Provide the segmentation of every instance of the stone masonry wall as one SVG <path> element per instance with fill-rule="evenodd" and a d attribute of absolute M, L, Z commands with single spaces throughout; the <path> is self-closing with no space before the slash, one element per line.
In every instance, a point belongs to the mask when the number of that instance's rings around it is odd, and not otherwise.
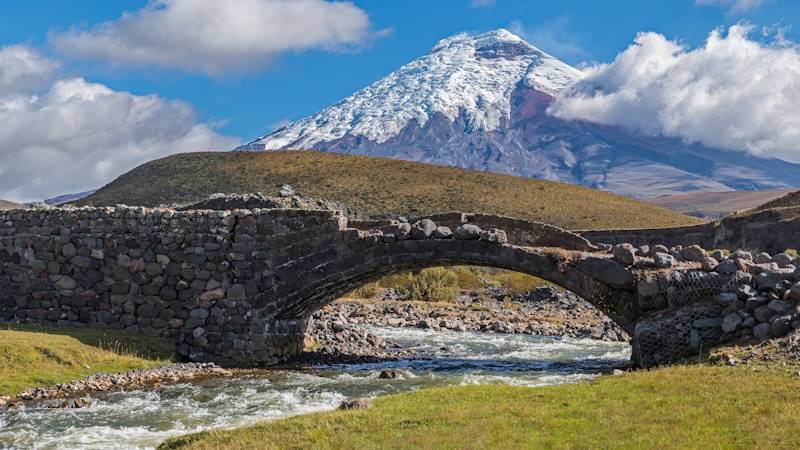
<path fill-rule="evenodd" d="M 277 305 L 264 305 L 265 297 L 257 294 L 269 291 L 275 282 L 274 267 L 319 244 L 341 227 L 339 216 L 331 211 L 271 210 L 238 211 L 186 211 L 134 208 L 85 208 L 69 210 L 15 210 L 0 214 L 0 320 L 45 322 L 65 326 L 98 326 L 122 329 L 175 341 L 179 355 L 195 360 L 212 359 L 230 364 L 242 359 L 256 365 L 299 350 L 306 324 L 302 321 L 274 321 L 270 315 Z M 254 251 L 258 242 L 262 251 Z"/>
<path fill-rule="evenodd" d="M 599 230 L 575 232 L 593 243 L 617 244 L 629 243 L 635 246 L 662 244 L 668 246 L 683 245 L 681 246 L 698 245 L 710 249 L 718 248 L 731 250 L 742 249 L 759 252 L 778 253 L 788 249 L 800 249 L 800 208 L 775 208 L 751 214 L 727 217 L 719 222 L 683 227 L 660 229 Z"/>

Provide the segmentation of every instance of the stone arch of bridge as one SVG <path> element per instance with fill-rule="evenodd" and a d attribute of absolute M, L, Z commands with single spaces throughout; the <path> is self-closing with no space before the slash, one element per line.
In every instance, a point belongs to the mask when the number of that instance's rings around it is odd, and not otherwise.
<path fill-rule="evenodd" d="M 449 239 L 405 240 L 385 242 L 379 237 L 368 236 L 340 249 L 332 260 L 305 271 L 293 271 L 302 285 L 294 289 L 286 289 L 280 296 L 283 307 L 277 311 L 276 318 L 282 320 L 306 319 L 314 312 L 356 288 L 390 274 L 439 266 L 470 265 L 507 269 L 536 276 L 567 289 L 584 298 L 617 323 L 626 331 L 631 332 L 639 313 L 632 274 L 608 258 L 551 248 L 533 248 L 475 240 L 470 241 Z M 371 244 L 365 246 L 364 239 L 371 240 Z"/>

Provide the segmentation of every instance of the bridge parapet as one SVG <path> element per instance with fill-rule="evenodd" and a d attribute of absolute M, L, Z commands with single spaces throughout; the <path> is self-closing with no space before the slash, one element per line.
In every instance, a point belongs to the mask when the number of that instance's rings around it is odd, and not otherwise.
<path fill-rule="evenodd" d="M 588 251 L 597 251 L 597 248 L 586 239 L 576 233 L 551 225 L 540 222 L 529 221 L 497 215 L 472 213 L 451 212 L 419 217 L 413 220 L 430 219 L 438 225 L 447 227 L 454 231 L 463 224 L 472 224 L 484 229 L 496 228 L 504 231 L 509 243 L 521 246 L 562 248 L 567 250 Z M 398 220 L 352 220 L 348 223 L 352 228 L 386 230 L 400 222 Z"/>

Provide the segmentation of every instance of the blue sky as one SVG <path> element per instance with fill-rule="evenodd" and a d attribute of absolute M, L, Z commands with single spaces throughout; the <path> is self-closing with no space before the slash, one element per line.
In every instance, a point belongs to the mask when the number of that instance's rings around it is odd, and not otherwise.
<path fill-rule="evenodd" d="M 100 61 L 77 61 L 62 58 L 65 72 L 79 75 L 112 88 L 140 95 L 157 94 L 168 99 L 182 100 L 192 105 L 202 119 L 217 123 L 219 132 L 248 140 L 265 133 L 282 121 L 295 120 L 319 110 L 378 79 L 431 48 L 437 40 L 459 32 L 480 32 L 502 27 L 523 31 L 531 43 L 571 64 L 587 61 L 608 61 L 629 46 L 638 31 L 654 31 L 695 46 L 703 42 L 711 30 L 745 20 L 760 26 L 779 24 L 789 27 L 800 20 L 800 1 L 772 0 L 744 11 L 732 11 L 730 5 L 699 5 L 691 0 L 649 1 L 526 1 L 496 0 L 492 5 L 472 7 L 469 0 L 419 1 L 373 1 L 355 1 L 367 14 L 374 30 L 392 30 L 387 36 L 368 38 L 359 48 L 332 51 L 312 50 L 281 53 L 257 73 L 209 75 L 149 65 L 133 67 L 110 64 Z M 48 33 L 62 31 L 73 26 L 91 27 L 102 22 L 118 19 L 123 11 L 134 11 L 146 5 L 146 1 L 29 0 L 25 2 L 3 2 L 0 6 L 0 45 L 27 43 L 48 54 L 54 53 L 47 39 Z M 796 31 L 790 30 L 786 36 L 796 41 Z"/>

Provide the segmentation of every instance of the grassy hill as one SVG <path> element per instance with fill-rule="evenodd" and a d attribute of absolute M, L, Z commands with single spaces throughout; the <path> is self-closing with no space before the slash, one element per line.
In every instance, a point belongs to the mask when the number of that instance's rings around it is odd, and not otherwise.
<path fill-rule="evenodd" d="M 757 210 L 764 210 L 772 208 L 781 207 L 795 207 L 800 206 L 800 189 L 778 198 L 767 202 L 759 206 L 758 206 Z"/>
<path fill-rule="evenodd" d="M 18 203 L 13 202 L 0 199 L 0 210 L 7 210 L 14 209 L 23 208 L 24 206 Z"/>
<path fill-rule="evenodd" d="M 757 207 L 765 203 L 782 197 L 796 190 L 794 189 L 773 189 L 775 190 L 755 191 L 702 192 L 676 195 L 663 196 L 648 200 L 646 202 L 688 215 L 716 220 L 732 213 Z"/>
<path fill-rule="evenodd" d="M 525 219 L 542 221 L 570 229 L 666 227 L 699 223 L 700 219 L 690 217 L 626 197 L 569 184 L 390 159 L 308 151 L 254 152 L 214 152 L 179 154 L 144 164 L 123 175 L 79 203 L 98 206 L 119 204 L 154 206 L 159 204 L 184 203 L 200 200 L 215 192 L 233 193 L 262 192 L 272 196 L 281 184 L 290 183 L 296 190 L 313 197 L 322 197 L 342 202 L 356 210 L 372 215 L 419 215 L 449 211 L 496 213 Z"/>

